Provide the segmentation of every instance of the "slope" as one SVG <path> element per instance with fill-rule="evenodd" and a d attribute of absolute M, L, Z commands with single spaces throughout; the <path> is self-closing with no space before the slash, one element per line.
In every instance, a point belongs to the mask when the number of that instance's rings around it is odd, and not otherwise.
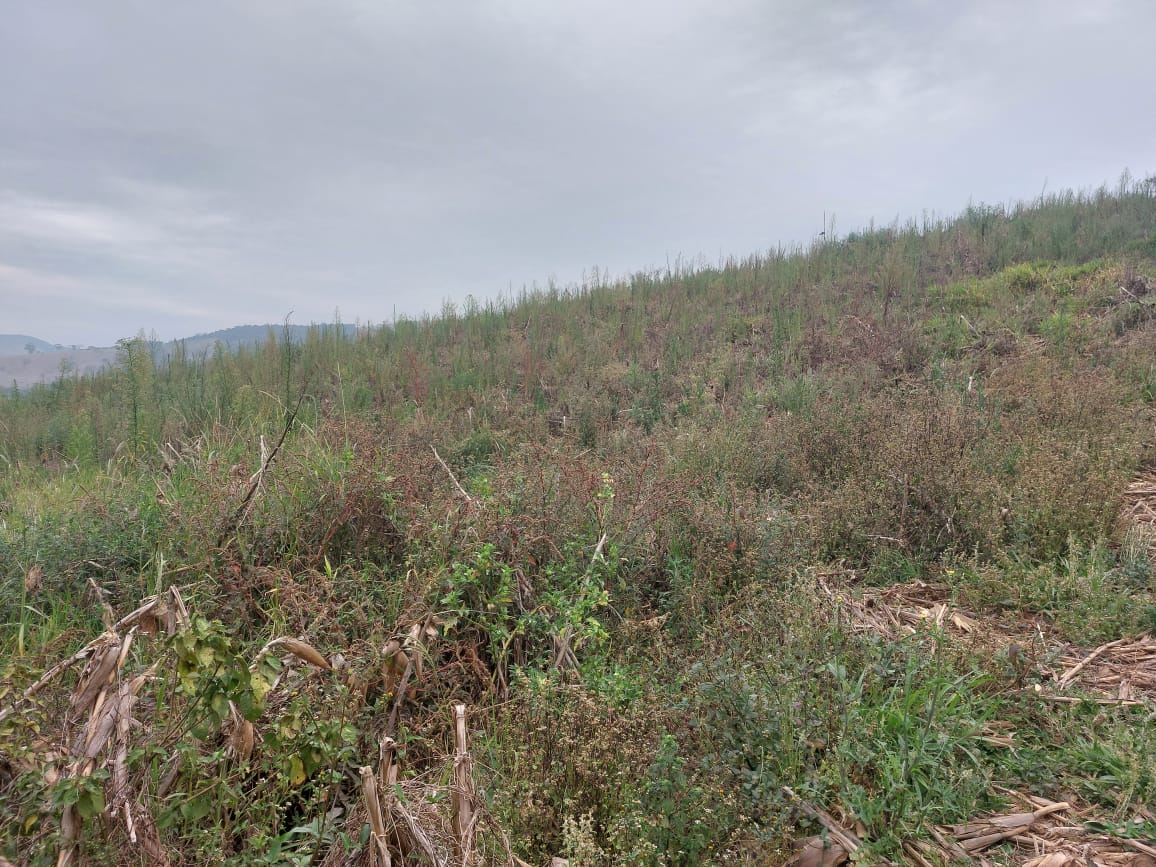
<path fill-rule="evenodd" d="M 1127 864 L 1156 832 L 1156 772 L 1149 631 L 1156 627 L 1150 542 L 1129 491 L 1154 465 L 1156 197 L 1141 184 L 1006 208 L 972 207 L 956 219 L 875 230 L 721 265 L 536 293 L 355 334 L 334 331 L 201 359 L 178 353 L 165 365 L 131 342 L 108 373 L 40 388 L 0 402 L 4 678 L 0 779 L 9 859 L 57 850 L 75 861 L 385 863 L 385 858 L 498 863 L 566 856 L 575 864 L 767 863 L 789 858 L 794 839 L 833 838 L 858 859 L 929 863 L 973 851 L 1015 863 L 1097 847 L 1101 860 Z"/>

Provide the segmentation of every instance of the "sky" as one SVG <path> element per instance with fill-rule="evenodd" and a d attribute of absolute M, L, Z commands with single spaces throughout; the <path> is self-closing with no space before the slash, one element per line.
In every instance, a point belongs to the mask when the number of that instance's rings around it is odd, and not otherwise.
<path fill-rule="evenodd" d="M 1156 95 L 1151 66 L 1156 6 L 1151 0 L 872 0 L 196 0 L 0 0 L 0 330 L 65 344 L 106 345 L 142 330 L 166 340 L 243 323 L 334 321 L 376 323 L 518 292 L 523 286 L 579 283 L 599 269 L 616 276 L 811 241 L 835 215 L 835 232 L 959 211 L 970 202 L 1002 203 L 1037 197 L 1041 191 L 1113 185 L 1126 167 L 1140 178 L 1156 172 Z"/>

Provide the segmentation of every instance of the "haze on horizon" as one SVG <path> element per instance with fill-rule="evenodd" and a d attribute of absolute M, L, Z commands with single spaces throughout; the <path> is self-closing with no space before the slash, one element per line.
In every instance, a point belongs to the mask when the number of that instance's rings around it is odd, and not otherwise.
<path fill-rule="evenodd" d="M 143 329 L 165 340 L 243 323 L 331 321 L 378 321 L 440 309 L 444 300 L 492 297 L 535 281 L 576 282 L 595 265 L 616 275 L 704 257 L 710 261 L 812 239 L 832 213 L 841 232 L 931 212 L 950 216 L 972 201 L 1007 202 L 1051 190 L 1112 184 L 1126 166 L 1140 178 L 1156 170 L 1156 95 L 1149 70 L 1156 5 L 1144 0 L 994 2 L 729 0 L 544 3 L 527 0 L 204 2 L 193 4 L 0 1 L 0 332 L 28 333 L 56 344 L 107 344 Z"/>

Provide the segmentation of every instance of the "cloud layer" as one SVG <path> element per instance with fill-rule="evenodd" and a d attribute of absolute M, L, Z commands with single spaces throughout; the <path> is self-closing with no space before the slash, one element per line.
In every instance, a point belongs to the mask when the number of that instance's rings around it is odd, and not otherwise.
<path fill-rule="evenodd" d="M 553 3 L 530 0 L 300 0 L 155 4 L 132 0 L 6 4 L 0 36 L 0 314 L 0 331 L 31 333 L 64 343 L 107 343 L 145 327 L 166 338 L 243 322 L 326 319 L 375 320 L 439 309 L 443 299 L 493 295 L 536 279 L 575 280 L 595 264 L 616 273 L 704 255 L 709 259 L 810 239 L 832 212 L 843 230 L 933 210 L 953 213 L 971 198 L 994 201 L 1033 196 L 1043 187 L 1098 185 L 1128 166 L 1138 173 L 1155 170 L 1156 102 L 1148 68 L 1156 6 L 1148 2 L 886 2 L 713 0 Z"/>

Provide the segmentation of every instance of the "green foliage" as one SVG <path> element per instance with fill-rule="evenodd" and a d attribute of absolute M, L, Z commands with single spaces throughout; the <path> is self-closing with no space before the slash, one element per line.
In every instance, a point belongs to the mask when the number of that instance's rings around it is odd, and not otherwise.
<path fill-rule="evenodd" d="M 195 617 L 188 628 L 174 637 L 173 646 L 177 664 L 178 685 L 185 695 L 199 703 L 207 712 L 194 721 L 193 734 L 204 737 L 228 718 L 231 704 L 239 711 L 243 718 L 252 721 L 260 716 L 265 698 L 280 667 L 275 657 L 267 656 L 251 671 L 237 652 L 232 641 L 219 624 L 212 624 L 201 617 Z"/>
<path fill-rule="evenodd" d="M 687 760 L 681 755 L 677 739 L 671 735 L 664 735 L 642 788 L 642 807 L 652 818 L 649 837 L 660 863 L 686 865 L 702 863 L 715 842 L 726 837 L 728 828 L 713 821 L 715 796 L 694 783 L 687 771 Z"/>
<path fill-rule="evenodd" d="M 998 606 L 1034 615 L 1044 614 L 1064 638 L 1087 645 L 1095 645 L 1156 628 L 1156 601 L 1137 594 L 1137 589 L 1146 589 L 1151 571 L 1147 556 L 1133 549 L 1134 539 L 1116 554 L 1100 543 L 1087 549 L 1073 539 L 1065 556 L 1054 562 L 1034 564 L 1015 560 L 975 569 L 962 569 L 955 573 L 956 581 L 968 599 L 980 606 Z"/>
<path fill-rule="evenodd" d="M 862 657 L 856 660 L 857 674 L 853 674 L 840 659 L 827 664 L 836 686 L 841 713 L 835 753 L 819 771 L 820 782 L 829 781 L 841 789 L 841 799 L 868 828 L 880 849 L 895 849 L 927 821 L 939 824 L 956 822 L 975 814 L 989 798 L 990 775 L 981 756 L 984 678 L 973 673 L 957 674 L 924 648 L 874 643 L 859 647 Z"/>

